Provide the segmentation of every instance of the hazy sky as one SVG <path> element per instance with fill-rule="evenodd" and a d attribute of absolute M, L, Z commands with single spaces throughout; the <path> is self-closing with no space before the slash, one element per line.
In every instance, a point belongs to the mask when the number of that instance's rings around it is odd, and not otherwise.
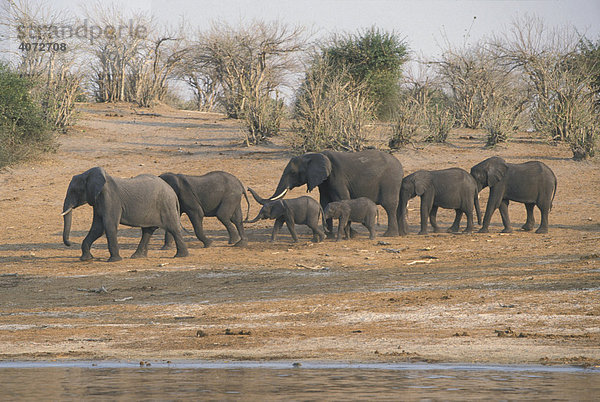
<path fill-rule="evenodd" d="M 463 44 L 467 32 L 469 40 L 476 40 L 485 35 L 502 31 L 515 17 L 527 14 L 540 16 L 549 26 L 571 24 L 595 39 L 600 35 L 600 0 L 526 0 L 518 1 L 496 0 L 423 0 L 316 0 L 296 1 L 284 0 L 250 1 L 230 0 L 208 1 L 170 0 L 156 0 L 151 2 L 150 9 L 157 17 L 174 21 L 184 16 L 186 20 L 204 27 L 208 26 L 211 20 L 220 20 L 235 23 L 241 20 L 263 19 L 268 20 L 277 19 L 294 24 L 298 23 L 312 28 L 325 35 L 330 32 L 353 31 L 374 25 L 387 30 L 393 30 L 405 37 L 412 51 L 431 56 L 439 53 L 445 37 L 453 44 Z"/>
<path fill-rule="evenodd" d="M 549 27 L 570 24 L 593 40 L 600 37 L 600 0 L 421 0 L 265 0 L 110 0 L 127 15 L 127 9 L 137 9 L 153 14 L 159 21 L 175 24 L 183 18 L 193 27 L 207 28 L 213 20 L 224 21 L 234 25 L 241 21 L 250 21 L 254 19 L 271 20 L 277 19 L 292 24 L 301 24 L 315 32 L 317 37 L 344 31 L 355 32 L 359 29 L 374 26 L 396 32 L 405 39 L 412 51 L 418 55 L 433 56 L 438 55 L 446 39 L 453 45 L 460 45 L 466 41 L 473 42 L 485 35 L 504 31 L 516 17 L 528 14 L 541 17 Z M 46 4 L 50 10 L 67 10 L 71 15 L 82 15 L 80 5 L 93 3 L 88 0 L 65 0 L 43 1 L 29 0 L 35 3 Z M 109 1 L 98 1 L 101 5 Z"/>

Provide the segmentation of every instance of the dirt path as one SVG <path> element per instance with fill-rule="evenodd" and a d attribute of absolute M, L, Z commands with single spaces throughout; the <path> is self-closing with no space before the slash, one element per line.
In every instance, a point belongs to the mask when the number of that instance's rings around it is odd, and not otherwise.
<path fill-rule="evenodd" d="M 247 248 L 228 247 L 226 229 L 214 218 L 206 219 L 206 231 L 216 242 L 208 250 L 188 234 L 189 258 L 171 259 L 175 251 L 160 251 L 161 235 L 153 236 L 148 259 L 107 263 L 106 238 L 98 240 L 93 250 L 96 260 L 81 264 L 79 245 L 67 249 L 62 243 L 61 205 L 71 176 L 94 166 L 103 166 L 111 175 L 127 177 L 142 173 L 160 174 L 167 171 L 200 174 L 213 170 L 226 170 L 265 196 L 271 194 L 290 156 L 282 144 L 244 148 L 237 123 L 217 115 L 157 108 L 156 115 L 141 115 L 128 105 L 81 105 L 82 117 L 78 126 L 62 137 L 60 150 L 40 161 L 0 171 L 0 359 L 326 359 L 364 361 L 421 361 L 600 365 L 600 161 L 573 162 L 568 149 L 522 135 L 501 149 L 484 150 L 481 133 L 455 132 L 448 145 L 428 145 L 395 153 L 408 174 L 420 168 L 439 169 L 454 166 L 467 168 L 490 156 L 499 155 L 512 162 L 538 159 L 551 166 L 558 178 L 558 191 L 550 218 L 550 234 L 542 235 L 517 231 L 525 219 L 525 208 L 517 203 L 509 206 L 515 233 L 503 236 L 498 212 L 494 215 L 490 234 L 418 236 L 418 202 L 412 201 L 409 219 L 411 236 L 370 240 L 362 227 L 356 240 L 310 244 L 310 231 L 300 228 L 300 243 L 294 244 L 285 228 L 276 243 L 268 243 L 272 222 L 263 221 L 246 227 L 251 242 Z M 74 210 L 72 240 L 80 243 L 91 224 L 91 206 Z M 132 255 L 140 236 L 140 229 L 120 228 L 122 256 Z M 438 221 L 448 227 L 454 218 L 453 211 L 440 210 Z M 305 187 L 293 190 L 288 198 L 305 194 Z M 250 215 L 256 214 L 260 206 L 252 201 Z M 487 192 L 480 193 L 484 209 Z"/>

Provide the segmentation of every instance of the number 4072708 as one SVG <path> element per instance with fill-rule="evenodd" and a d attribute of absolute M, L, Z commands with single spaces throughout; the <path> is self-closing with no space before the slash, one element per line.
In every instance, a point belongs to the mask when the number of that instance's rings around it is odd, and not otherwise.
<path fill-rule="evenodd" d="M 19 47 L 19 50 L 28 52 L 31 51 L 38 51 L 42 52 L 47 51 L 67 51 L 67 44 L 65 43 L 50 42 L 46 43 L 38 43 L 34 42 L 32 43 L 26 42 L 22 42 Z"/>

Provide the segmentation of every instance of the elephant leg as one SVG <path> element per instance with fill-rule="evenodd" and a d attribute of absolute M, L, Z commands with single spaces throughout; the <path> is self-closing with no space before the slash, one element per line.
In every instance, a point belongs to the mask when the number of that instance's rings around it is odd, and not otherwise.
<path fill-rule="evenodd" d="M 363 224 L 368 230 L 369 232 L 369 239 L 371 240 L 375 239 L 375 219 L 373 218 L 367 218 Z"/>
<path fill-rule="evenodd" d="M 298 238 L 295 229 L 295 222 L 291 219 L 286 219 L 285 222 L 288 229 L 294 242 L 298 242 Z"/>
<path fill-rule="evenodd" d="M 238 206 L 231 218 L 232 222 L 235 226 L 239 235 L 239 240 L 233 245 L 237 247 L 242 247 L 248 244 L 247 238 L 244 231 L 243 222 L 243 214 L 241 209 L 242 208 Z"/>
<path fill-rule="evenodd" d="M 174 244 L 174 239 L 172 235 L 167 231 L 165 229 L 164 241 L 163 245 L 161 248 L 161 250 L 167 250 L 172 248 Z M 183 214 L 182 212 L 180 215 L 180 219 Z"/>
<path fill-rule="evenodd" d="M 189 254 L 185 241 L 183 239 L 180 228 L 180 224 L 177 220 L 177 222 L 164 229 L 170 232 L 174 239 L 176 245 L 177 251 L 174 257 L 187 257 Z"/>
<path fill-rule="evenodd" d="M 548 218 L 550 210 L 550 206 L 537 206 L 540 210 L 541 214 L 541 223 L 539 227 L 536 231 L 536 233 L 540 234 L 544 234 L 548 233 Z"/>
<path fill-rule="evenodd" d="M 502 195 L 499 190 L 498 191 L 495 187 L 490 189 L 490 192 L 487 203 L 482 226 L 478 233 L 489 233 L 489 227 L 493 213 L 495 212 L 496 208 L 499 208 L 502 201 Z"/>
<path fill-rule="evenodd" d="M 274 225 L 271 237 L 271 242 L 275 241 L 279 231 L 283 225 L 284 221 L 284 218 L 282 217 L 276 219 Z"/>
<path fill-rule="evenodd" d="M 455 218 L 452 225 L 447 229 L 448 234 L 449 233 L 455 233 L 459 231 L 460 223 L 460 222 L 462 218 L 463 211 L 460 209 L 455 209 Z"/>
<path fill-rule="evenodd" d="M 320 242 L 324 239 L 325 235 L 323 231 L 319 228 L 319 223 L 318 218 L 308 222 L 307 225 L 312 230 L 313 234 L 312 242 L 316 243 Z"/>
<path fill-rule="evenodd" d="M 473 208 L 471 208 L 464 212 L 467 218 L 467 225 L 465 229 L 464 228 L 464 233 L 472 233 L 474 227 L 474 223 Z"/>
<path fill-rule="evenodd" d="M 87 261 L 92 259 L 93 257 L 90 251 L 91 246 L 95 240 L 96 240 L 104 234 L 104 227 L 102 219 L 99 215 L 94 214 L 92 225 L 88 233 L 84 239 L 81 246 L 82 252 L 80 259 L 82 261 Z"/>
<path fill-rule="evenodd" d="M 187 211 L 187 214 L 191 222 L 194 229 L 195 236 L 202 242 L 205 248 L 210 247 L 213 241 L 206 237 L 203 229 L 203 225 L 204 213 L 202 209 L 199 208 L 197 209 Z"/>
<path fill-rule="evenodd" d="M 131 258 L 139 258 L 147 256 L 148 246 L 149 241 L 152 235 L 158 227 L 142 227 L 142 236 L 137 248 Z"/>
<path fill-rule="evenodd" d="M 240 237 L 235 226 L 231 221 L 230 217 L 222 216 L 217 215 L 218 220 L 224 225 L 227 230 L 228 234 L 228 244 L 233 244 L 240 240 Z"/>
<path fill-rule="evenodd" d="M 535 204 L 533 203 L 526 203 L 525 205 L 527 213 L 527 218 L 526 223 L 522 226 L 522 230 L 527 231 L 531 231 L 533 228 L 535 224 L 534 209 Z"/>
<path fill-rule="evenodd" d="M 423 235 L 428 233 L 427 226 L 429 217 L 431 212 L 433 212 L 433 199 L 434 199 L 433 195 L 424 194 L 421 198 L 420 212 L 420 216 L 421 220 L 420 219 L 421 228 L 419 234 Z M 437 213 L 437 208 L 435 212 Z M 435 223 L 435 217 L 434 220 Z M 437 228 L 437 223 L 436 226 Z"/>
<path fill-rule="evenodd" d="M 338 229 L 336 238 L 336 242 L 341 240 L 342 238 L 342 233 L 344 238 L 348 235 L 346 231 L 347 221 L 348 223 L 348 218 L 341 215 L 338 221 Z"/>
<path fill-rule="evenodd" d="M 500 203 L 499 210 L 501 215 L 504 228 L 501 233 L 512 233 L 512 230 L 508 212 L 508 208 L 509 202 L 508 200 L 502 200 L 501 205 Z"/>
<path fill-rule="evenodd" d="M 442 230 L 437 223 L 437 214 L 439 207 L 437 206 L 432 206 L 431 210 L 429 214 L 429 220 L 434 231 L 434 233 L 440 233 L 443 231 Z"/>
<path fill-rule="evenodd" d="M 392 203 L 381 204 L 386 212 L 388 219 L 388 227 L 386 231 L 383 236 L 386 237 L 394 237 L 400 235 L 399 228 L 400 222 L 401 220 L 399 216 L 397 216 L 397 204 L 392 206 Z"/>
<path fill-rule="evenodd" d="M 118 227 L 118 223 L 120 219 L 108 219 L 104 216 L 104 229 L 105 229 L 110 257 L 107 262 L 114 262 L 122 260 L 119 254 L 119 249 L 117 237 Z"/>

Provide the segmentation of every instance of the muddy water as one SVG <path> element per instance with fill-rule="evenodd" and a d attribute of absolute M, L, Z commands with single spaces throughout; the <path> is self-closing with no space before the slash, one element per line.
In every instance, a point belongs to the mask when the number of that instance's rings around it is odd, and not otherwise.
<path fill-rule="evenodd" d="M 422 399 L 447 400 L 482 399 L 507 400 L 523 399 L 594 400 L 600 395 L 600 371 L 595 369 L 531 366 L 471 366 L 431 364 L 373 364 L 305 363 L 294 365 L 290 362 L 253 362 L 231 363 L 180 362 L 172 363 L 161 362 L 139 363 L 101 362 L 0 362 L 0 379 L 3 399 L 40 399 L 49 400 L 94 399 L 182 400 L 190 399 L 229 400 L 250 399 L 286 400 L 383 399 L 393 400 Z"/>

